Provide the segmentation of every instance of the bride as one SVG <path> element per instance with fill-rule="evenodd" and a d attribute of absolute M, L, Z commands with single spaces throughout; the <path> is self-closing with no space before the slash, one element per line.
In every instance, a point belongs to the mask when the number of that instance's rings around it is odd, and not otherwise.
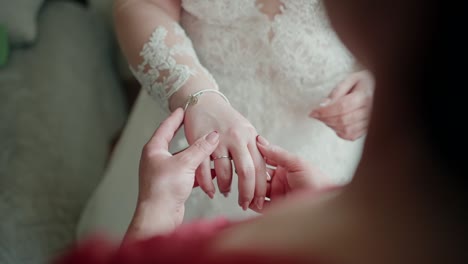
<path fill-rule="evenodd" d="M 197 170 L 196 181 L 200 188 L 195 189 L 186 204 L 185 220 L 222 214 L 232 218 L 246 217 L 254 213 L 247 208 L 261 208 L 265 199 L 267 175 L 264 160 L 256 146 L 256 135 L 261 134 L 271 141 L 316 164 L 328 175 L 333 175 L 332 183 L 345 183 L 350 180 L 359 159 L 372 101 L 373 81 L 370 73 L 360 68 L 339 41 L 328 23 L 322 3 L 317 0 L 181 0 L 117 0 L 115 4 L 115 17 L 117 33 L 121 47 L 129 62 L 132 71 L 143 87 L 105 176 L 85 208 L 78 228 L 79 235 L 97 230 L 103 230 L 120 237 L 124 234 L 133 213 L 138 189 L 138 162 L 142 147 L 157 126 L 169 112 L 182 107 L 186 112 L 184 124 L 171 151 L 179 151 L 210 131 L 217 130 L 220 136 L 220 144 L 212 156 L 212 161 L 207 159 Z M 211 165 L 213 163 L 217 186 L 213 183 Z"/>

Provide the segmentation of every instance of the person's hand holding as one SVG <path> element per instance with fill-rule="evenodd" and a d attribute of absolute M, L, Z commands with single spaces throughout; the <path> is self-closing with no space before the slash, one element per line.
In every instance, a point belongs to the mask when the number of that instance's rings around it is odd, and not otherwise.
<path fill-rule="evenodd" d="M 311 111 L 310 116 L 321 121 L 334 130 L 338 136 L 344 139 L 353 141 L 365 135 L 368 126 L 372 104 L 374 85 L 374 81 L 370 72 L 366 71 L 360 71 L 350 75 L 335 88 L 328 97 L 322 102 L 320 107 Z"/>
<path fill-rule="evenodd" d="M 175 111 L 163 122 L 143 149 L 140 162 L 139 175 L 139 185 L 138 206 L 150 206 L 152 210 L 159 213 L 164 212 L 178 223 L 182 221 L 184 210 L 184 204 L 191 192 L 194 185 L 195 172 L 201 162 L 205 160 L 215 149 L 219 142 L 219 134 L 215 131 L 211 131 L 201 137 L 185 150 L 174 155 L 168 151 L 169 144 L 175 133 L 182 124 L 184 116 L 184 111 L 180 108 Z"/>
<path fill-rule="evenodd" d="M 304 160 L 292 154 L 278 146 L 269 143 L 265 138 L 258 136 L 257 139 L 257 146 L 264 157 L 268 165 L 274 167 L 274 169 L 268 169 L 271 179 L 268 183 L 267 188 L 267 198 L 270 198 L 265 203 L 264 209 L 266 209 L 277 202 L 282 200 L 290 193 L 305 189 L 313 191 L 318 191 L 323 190 L 332 186 L 329 182 L 327 177 L 317 168 L 309 164 Z M 253 204 L 250 209 L 260 212 L 263 211 L 258 209 Z"/>
<path fill-rule="evenodd" d="M 230 191 L 233 172 L 231 158 L 234 163 L 235 169 L 238 175 L 239 204 L 245 211 L 253 202 L 258 208 L 262 208 L 266 192 L 267 177 L 265 162 L 257 147 L 256 142 L 257 132 L 250 122 L 218 95 L 213 93 L 207 93 L 199 97 L 198 103 L 188 107 L 184 123 L 186 137 L 190 144 L 210 131 L 215 130 L 219 132 L 220 142 L 218 146 L 212 155 L 219 191 L 227 196 Z M 196 173 L 196 180 L 200 187 L 211 197 L 213 197 L 215 190 L 210 171 L 210 159 L 206 158 L 201 164 Z"/>

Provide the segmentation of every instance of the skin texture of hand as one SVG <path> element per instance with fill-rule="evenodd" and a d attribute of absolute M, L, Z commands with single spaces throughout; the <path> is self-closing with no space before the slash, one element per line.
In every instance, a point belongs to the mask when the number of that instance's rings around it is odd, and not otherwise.
<path fill-rule="evenodd" d="M 256 141 L 257 132 L 250 122 L 226 102 L 218 94 L 205 94 L 199 98 L 198 103 L 190 106 L 186 111 L 184 124 L 186 137 L 190 144 L 197 139 L 210 131 L 218 131 L 220 136 L 218 146 L 212 155 L 218 185 L 220 192 L 226 196 L 230 192 L 233 171 L 231 159 L 225 158 L 216 159 L 216 157 L 223 156 L 231 156 L 239 178 L 238 182 L 239 196 L 239 204 L 244 210 L 248 209 L 251 203 L 255 204 L 258 208 L 262 208 L 265 199 L 267 182 L 266 165 L 262 156 L 257 148 Z M 200 187 L 211 197 L 213 197 L 215 190 L 210 171 L 210 159 L 208 158 L 202 162 L 196 173 L 196 180 Z"/>
<path fill-rule="evenodd" d="M 310 113 L 310 117 L 318 119 L 334 130 L 338 136 L 346 140 L 354 141 L 366 134 L 371 112 L 374 86 L 374 81 L 370 72 L 366 71 L 360 71 L 350 75 L 335 88 L 328 97 L 322 102 L 320 107 L 314 110 Z"/>
<path fill-rule="evenodd" d="M 182 109 L 177 109 L 163 122 L 143 149 L 140 162 L 139 177 L 139 194 L 138 199 L 139 203 L 154 204 L 164 204 L 166 208 L 171 208 L 171 212 L 179 212 L 183 215 L 184 204 L 191 192 L 194 185 L 195 172 L 201 162 L 205 160 L 215 149 L 219 142 L 219 134 L 216 132 L 211 132 L 201 137 L 185 150 L 175 155 L 171 154 L 168 150 L 170 142 L 183 121 L 184 113 Z"/>
<path fill-rule="evenodd" d="M 258 135 L 257 140 L 257 144 L 258 148 L 265 159 L 267 164 L 276 168 L 273 169 L 268 169 L 272 179 L 267 183 L 267 197 L 270 201 L 265 201 L 263 208 L 259 210 L 253 203 L 250 208 L 255 211 L 260 212 L 283 199 L 290 193 L 304 189 L 308 189 L 312 191 L 316 190 L 318 191 L 331 186 L 330 184 L 327 184 L 327 178 L 318 168 L 314 167 L 307 162 L 279 147 L 271 144 L 264 138 Z"/>

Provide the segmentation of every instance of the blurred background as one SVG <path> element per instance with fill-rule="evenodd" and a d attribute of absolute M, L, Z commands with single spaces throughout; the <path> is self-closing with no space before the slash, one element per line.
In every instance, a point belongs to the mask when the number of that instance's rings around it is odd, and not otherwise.
<path fill-rule="evenodd" d="M 140 87 L 129 73 L 127 65 L 120 54 L 113 31 L 111 13 L 112 0 L 0 0 L 0 263 L 45 263 L 68 247 L 74 241 L 77 221 L 86 201 L 101 178 L 112 149 L 125 123 L 128 112 Z"/>

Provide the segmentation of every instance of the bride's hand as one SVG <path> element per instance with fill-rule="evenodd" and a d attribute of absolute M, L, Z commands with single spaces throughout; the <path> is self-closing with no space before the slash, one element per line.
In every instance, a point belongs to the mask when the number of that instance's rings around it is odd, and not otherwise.
<path fill-rule="evenodd" d="M 309 115 L 323 122 L 335 131 L 338 136 L 344 139 L 353 141 L 365 135 L 368 125 L 372 104 L 374 85 L 374 81 L 370 72 L 366 71 L 361 71 L 352 74 L 342 81 L 321 104 L 319 108 L 313 110 Z"/>
<path fill-rule="evenodd" d="M 231 157 L 238 175 L 239 204 L 245 211 L 251 204 L 255 204 L 258 208 L 262 208 L 266 192 L 267 179 L 265 162 L 256 145 L 256 137 L 258 133 L 251 123 L 218 95 L 213 93 L 207 93 L 198 98 L 198 103 L 191 105 L 187 108 L 184 122 L 185 132 L 188 142 L 191 144 L 210 131 L 218 131 L 220 137 L 218 146 L 212 155 L 219 191 L 227 196 L 230 191 L 233 172 L 230 158 L 224 157 Z M 211 197 L 214 195 L 215 189 L 210 171 L 210 160 L 206 159 L 197 170 L 196 175 L 196 179 L 200 187 Z"/>

